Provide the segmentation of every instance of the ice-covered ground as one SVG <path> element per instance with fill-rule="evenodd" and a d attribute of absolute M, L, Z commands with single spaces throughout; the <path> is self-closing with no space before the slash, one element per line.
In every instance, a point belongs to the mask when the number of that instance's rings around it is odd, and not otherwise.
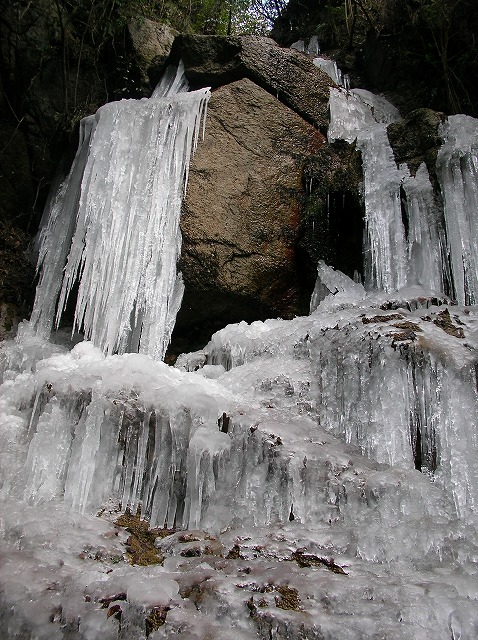
<path fill-rule="evenodd" d="M 2 628 L 9 638 L 310 638 L 476 638 L 478 623 L 476 504 L 478 498 L 476 448 L 476 359 L 478 311 L 440 303 L 447 301 L 415 287 L 392 295 L 375 294 L 346 301 L 346 280 L 337 275 L 337 294 L 326 297 L 309 317 L 232 325 L 215 334 L 202 352 L 182 356 L 175 369 L 140 355 L 105 356 L 88 342 L 71 349 L 32 338 L 3 344 L 2 428 L 0 449 L 1 489 L 3 501 L 0 583 Z M 162 566 L 132 567 L 126 560 L 126 533 L 113 523 L 120 505 L 135 512 L 139 505 L 153 526 L 182 529 L 156 541 L 165 559 Z M 331 289 L 334 275 L 323 266 L 323 277 Z"/>
<path fill-rule="evenodd" d="M 359 90 L 332 89 L 330 140 L 356 140 L 363 158 L 366 235 L 365 288 L 320 262 L 309 317 L 226 326 L 199 352 L 181 355 L 174 369 L 154 359 L 164 352 L 178 301 L 175 265 L 179 244 L 173 210 L 178 214 L 189 159 L 208 93 L 186 94 L 181 72 L 167 74 L 151 101 L 127 101 L 106 106 L 94 121 L 88 121 L 70 177 L 61 188 L 44 231 L 40 259 L 44 269 L 31 322 L 22 324 L 17 339 L 0 345 L 0 538 L 0 638 L 11 640 L 140 640 L 144 638 L 304 640 L 392 639 L 401 640 L 472 640 L 478 638 L 477 308 L 453 305 L 443 291 L 454 295 L 461 305 L 475 303 L 478 292 L 476 232 L 478 122 L 457 115 L 444 122 L 437 171 L 442 195 L 434 193 L 424 165 L 412 176 L 406 167 L 397 167 L 386 135 L 386 124 L 400 116 L 385 100 Z M 93 341 L 73 345 L 59 333 L 46 337 L 78 272 L 81 281 L 75 321 Z M 124 510 L 144 517 L 154 529 L 155 548 L 144 537 L 134 539 L 115 521 Z M 115 160 L 129 138 L 129 167 Z M 137 544 L 156 562 L 143 567 Z M 132 124 L 136 123 L 149 135 L 146 148 Z"/>

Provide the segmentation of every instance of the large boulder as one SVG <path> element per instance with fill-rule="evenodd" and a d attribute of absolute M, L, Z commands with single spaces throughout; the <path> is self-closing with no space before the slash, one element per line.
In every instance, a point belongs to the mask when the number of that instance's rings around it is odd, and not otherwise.
<path fill-rule="evenodd" d="M 328 108 L 329 88 L 335 85 L 328 75 L 314 65 L 311 59 L 295 50 L 280 47 L 271 39 L 255 36 L 222 37 L 218 36 L 190 35 L 180 35 L 174 43 L 171 55 L 173 61 L 183 59 L 188 79 L 193 87 L 208 86 L 215 87 L 244 78 L 248 78 L 266 90 L 309 122 L 325 131 L 328 124 Z"/>
<path fill-rule="evenodd" d="M 327 144 L 322 134 L 262 88 L 246 78 L 216 89 L 210 98 L 204 141 L 200 144 L 192 162 L 181 222 L 183 244 L 180 266 L 186 285 L 185 298 L 177 322 L 177 334 L 186 331 L 190 336 L 193 329 L 202 326 L 205 333 L 197 336 L 199 345 L 209 331 L 230 322 L 280 316 L 285 317 L 307 312 L 310 292 L 304 292 L 300 255 L 297 247 L 304 190 L 302 171 L 305 159 Z"/>
<path fill-rule="evenodd" d="M 147 92 L 150 88 L 150 75 L 158 77 L 163 71 L 170 54 L 175 37 L 179 34 L 176 30 L 169 26 L 143 17 L 136 17 L 128 23 L 127 28 L 133 51 L 133 61 L 138 70 L 143 89 Z"/>

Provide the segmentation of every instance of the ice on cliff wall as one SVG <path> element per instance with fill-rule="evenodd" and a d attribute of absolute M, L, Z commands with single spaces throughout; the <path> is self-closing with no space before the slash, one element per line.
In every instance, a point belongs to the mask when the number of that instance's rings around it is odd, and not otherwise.
<path fill-rule="evenodd" d="M 70 173 L 52 203 L 50 217 L 43 231 L 38 265 L 41 274 L 31 321 L 31 327 L 47 337 L 53 324 L 58 325 L 74 284 L 79 283 L 74 326 L 106 353 L 136 351 L 161 359 L 164 355 L 182 298 L 183 289 L 182 278 L 175 270 L 181 244 L 179 221 L 182 199 L 187 182 L 190 157 L 196 146 L 209 95 L 208 89 L 185 93 L 184 74 L 169 74 L 151 99 L 125 100 L 106 104 L 82 123 L 80 145 Z"/>
<path fill-rule="evenodd" d="M 438 162 L 445 214 L 422 165 L 413 177 L 405 167 L 395 167 L 384 126 L 399 115 L 385 100 L 362 91 L 332 93 L 331 138 L 356 139 L 363 154 L 368 238 L 365 288 L 321 261 L 309 317 L 230 325 L 217 332 L 202 351 L 181 356 L 173 369 L 156 359 L 164 349 L 175 280 L 173 267 L 163 270 L 163 257 L 176 257 L 177 238 L 162 216 L 162 205 L 179 204 L 190 150 L 208 94 L 187 95 L 181 71 L 169 70 L 152 101 L 115 103 L 83 123 L 82 141 L 69 178 L 61 188 L 45 231 L 40 260 L 44 266 L 32 323 L 23 325 L 16 340 L 0 345 L 0 497 L 0 628 L 11 640 L 159 640 L 163 638 L 301 640 L 393 638 L 397 640 L 476 640 L 478 627 L 477 532 L 478 309 L 453 305 L 446 292 L 465 302 L 474 301 L 474 271 L 475 121 L 464 120 L 466 136 L 460 134 L 461 118 L 450 118 L 441 131 L 445 141 Z M 86 278 L 77 309 L 77 324 L 91 322 L 91 341 L 65 346 L 44 338 L 78 270 Z M 138 566 L 134 538 L 113 522 L 125 510 L 157 527 L 152 566 Z M 134 122 L 162 143 L 148 146 L 137 167 L 108 164 L 134 134 Z M 153 169 L 158 153 L 175 172 L 178 183 L 158 197 Z M 157 292 L 165 304 L 159 317 L 161 336 L 147 337 L 157 329 L 147 316 Z M 190 126 L 186 138 L 173 136 L 177 116 Z M 131 291 L 119 290 L 121 270 L 130 267 Z M 92 222 L 100 213 L 116 233 L 105 233 Z M 161 204 L 153 221 L 142 208 Z M 161 256 L 155 255 L 154 240 L 164 243 Z M 127 216 L 135 209 L 145 228 Z M 110 354 L 132 348 L 146 353 Z M 98 179 L 112 188 L 102 193 Z M 107 147 L 94 147 L 97 135 Z M 135 179 L 142 189 L 128 190 Z M 55 233 L 66 241 L 54 245 Z"/>
<path fill-rule="evenodd" d="M 418 285 L 437 292 L 449 293 L 461 304 L 476 304 L 478 293 L 478 269 L 476 263 L 478 232 L 476 224 L 476 211 L 478 207 L 477 165 L 478 141 L 478 121 L 468 116 L 458 115 L 448 117 L 439 130 L 443 143 L 438 153 L 436 168 L 441 194 L 435 194 L 426 167 L 423 163 L 413 176 L 405 165 L 397 166 L 387 135 L 386 126 L 399 118 L 398 111 L 383 98 L 360 89 L 349 91 L 331 88 L 330 99 L 331 122 L 328 133 L 329 141 L 342 140 L 356 143 L 362 154 L 364 181 L 364 195 L 366 242 L 364 248 L 365 275 L 364 282 L 366 288 L 393 291 L 405 286 Z"/>

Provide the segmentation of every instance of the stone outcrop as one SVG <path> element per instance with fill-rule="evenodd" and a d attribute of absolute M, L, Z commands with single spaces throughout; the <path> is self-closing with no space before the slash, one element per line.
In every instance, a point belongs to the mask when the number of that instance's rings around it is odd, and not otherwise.
<path fill-rule="evenodd" d="M 181 35 L 175 40 L 172 51 L 172 61 L 182 59 L 185 65 L 187 77 L 193 87 L 206 86 L 216 87 L 243 78 L 248 78 L 266 90 L 309 122 L 325 130 L 328 124 L 328 105 L 329 87 L 335 86 L 329 76 L 314 66 L 311 59 L 295 50 L 281 48 L 271 39 L 255 36 L 226 37 L 194 35 Z"/>
<path fill-rule="evenodd" d="M 122 50 L 115 47 L 115 69 L 105 84 L 95 68 L 100 56 L 85 39 L 82 49 L 74 21 L 63 25 L 52 12 L 51 0 L 39 0 L 23 42 L 29 52 L 24 64 L 25 76 L 6 88 L 5 96 L 19 89 L 23 111 L 17 114 L 19 122 L 0 132 L 6 142 L 17 138 L 15 165 L 10 144 L 3 165 L 11 166 L 16 178 L 4 187 L 3 218 L 13 218 L 19 212 L 30 216 L 34 203 L 41 204 L 37 185 L 47 185 L 52 177 L 53 161 L 65 154 L 66 134 L 81 117 L 95 111 L 102 101 L 128 95 L 149 95 L 167 64 L 183 59 L 190 88 L 212 86 L 205 136 L 192 162 L 182 220 L 183 248 L 180 266 L 187 289 L 173 339 L 179 344 L 182 336 L 188 341 L 174 350 L 187 351 L 206 342 L 212 332 L 229 322 L 291 316 L 306 313 L 315 278 L 316 257 L 303 220 L 308 216 L 307 180 L 317 174 L 317 163 L 331 163 L 324 134 L 328 124 L 328 97 L 333 81 L 304 54 L 278 46 L 273 40 L 254 36 L 231 37 L 176 35 L 173 29 L 143 18 L 129 20 Z M 327 170 L 327 184 L 334 182 L 335 172 L 345 169 L 339 153 L 331 152 L 335 160 Z M 325 195 L 314 199 L 314 210 L 325 207 Z M 71 58 L 69 68 L 62 69 L 62 57 L 66 50 Z M 29 229 L 34 233 L 40 211 L 40 205 Z M 106 48 L 101 57 L 101 73 L 105 73 Z M 41 24 L 33 19 L 41 9 L 44 19 Z M 51 30 L 43 23 L 50 15 Z M 35 76 L 32 66 L 38 62 L 39 70 Z M 10 105 L 3 103 L 0 107 L 6 112 Z M 57 43 L 53 52 L 50 37 Z M 48 48 L 50 57 L 41 57 Z"/>
<path fill-rule="evenodd" d="M 129 36 L 134 54 L 133 58 L 139 74 L 143 91 L 147 94 L 150 89 L 150 75 L 159 76 L 163 71 L 170 54 L 173 43 L 179 32 L 167 25 L 159 23 L 143 17 L 137 17 L 129 22 L 127 26 Z"/>
<path fill-rule="evenodd" d="M 280 316 L 285 317 L 308 312 L 309 292 L 304 296 L 303 274 L 298 253 L 298 244 L 303 196 L 302 168 L 306 158 L 326 145 L 325 138 L 314 128 L 274 97 L 248 79 L 243 79 L 214 90 L 210 100 L 204 141 L 199 146 L 191 165 L 188 188 L 181 221 L 183 244 L 180 266 L 186 284 L 186 294 L 177 324 L 179 330 L 188 330 L 199 322 L 225 324 L 229 322 Z"/>
<path fill-rule="evenodd" d="M 421 107 L 409 113 L 403 120 L 390 124 L 387 128 L 387 133 L 392 146 L 397 164 L 406 162 L 414 174 L 421 163 L 426 162 L 430 171 L 434 171 L 437 153 L 442 143 L 438 133 L 439 124 L 446 118 L 445 114 Z"/>

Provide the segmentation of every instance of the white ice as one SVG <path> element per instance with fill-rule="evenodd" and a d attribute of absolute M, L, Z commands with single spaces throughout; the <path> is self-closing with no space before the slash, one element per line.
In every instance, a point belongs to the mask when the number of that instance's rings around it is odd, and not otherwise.
<path fill-rule="evenodd" d="M 45 232 L 41 258 L 44 268 L 32 322 L 21 327 L 17 340 L 0 344 L 0 630 L 8 640 L 154 640 L 170 638 L 230 640 L 368 640 L 375 637 L 402 640 L 476 640 L 478 625 L 478 462 L 477 307 L 454 306 L 443 291 L 447 278 L 446 255 L 450 250 L 455 288 L 467 302 L 473 294 L 473 235 L 462 230 L 472 223 L 473 179 L 473 121 L 464 137 L 457 132 L 460 118 L 448 120 L 441 131 L 445 141 L 438 163 L 446 212 L 442 212 L 423 165 L 414 176 L 395 166 L 384 127 L 397 113 L 381 99 L 332 90 L 331 139 L 357 140 L 364 159 L 371 292 L 321 261 L 310 316 L 230 325 L 215 333 L 203 350 L 181 356 L 173 369 L 155 358 L 162 348 L 141 345 L 163 343 L 139 301 L 158 284 L 147 268 L 154 256 L 153 238 L 165 243 L 172 230 L 161 230 L 140 205 L 151 202 L 156 175 L 144 179 L 129 165 L 108 166 L 107 156 L 137 134 L 115 129 L 117 120 L 128 126 L 135 120 L 147 132 L 167 136 L 157 121 L 182 129 L 173 112 L 191 125 L 193 139 L 160 149 L 179 181 L 158 201 L 180 200 L 185 178 L 185 155 L 194 139 L 208 92 L 113 105 L 100 111 L 91 136 L 106 141 L 106 148 L 94 147 L 86 132 L 69 180 L 61 189 Z M 55 310 L 46 292 L 60 293 L 61 268 L 54 278 L 46 268 L 51 258 L 67 264 L 64 287 L 73 284 L 76 268 L 82 272 L 76 324 L 91 322 L 91 340 L 71 346 L 45 339 Z M 126 561 L 134 543 L 114 519 L 128 508 L 158 529 L 155 546 L 164 557 L 160 564 L 139 567 Z M 127 244 L 135 255 L 128 280 L 134 295 L 119 290 L 121 270 L 127 268 Z M 110 207 L 127 201 L 145 227 L 127 217 L 116 220 Z M 116 354 L 129 327 L 131 332 L 125 343 L 147 352 Z M 182 87 L 182 79 L 170 72 L 161 88 Z M 100 210 L 119 235 L 102 234 Z M 71 224 L 75 198 L 80 194 L 78 228 Z M 406 199 L 408 234 L 403 227 L 400 196 Z M 125 185 L 134 180 L 142 187 L 130 197 Z M 60 247 L 52 245 L 54 231 L 67 239 Z M 110 185 L 112 191 L 101 191 L 97 176 Z M 95 264 L 107 274 L 105 280 L 96 277 Z M 175 238 L 165 254 L 176 256 Z M 143 141 L 149 161 L 156 152 Z M 467 258 L 462 282 L 456 274 Z M 173 304 L 170 288 L 162 304 Z M 108 316 L 109 304 L 118 316 Z"/>
<path fill-rule="evenodd" d="M 478 287 L 476 211 L 478 207 L 477 174 L 478 120 L 466 116 L 451 116 L 440 127 L 443 144 L 438 153 L 437 170 L 441 193 L 434 192 L 425 163 L 421 164 L 413 176 L 405 165 L 397 166 L 386 132 L 387 125 L 400 119 L 397 109 L 384 98 L 360 89 L 349 91 L 331 88 L 330 97 L 331 120 L 328 135 L 329 141 L 342 140 L 356 144 L 362 155 L 364 178 L 364 196 L 366 239 L 365 248 L 365 285 L 368 290 L 376 288 L 391 291 L 415 284 L 440 293 L 448 293 L 462 304 L 476 304 Z"/>
<path fill-rule="evenodd" d="M 41 275 L 30 326 L 42 335 L 48 335 L 53 322 L 58 325 L 75 283 L 79 283 L 75 314 L 74 329 L 82 330 L 86 337 L 108 354 L 138 351 L 159 359 L 164 356 L 182 297 L 184 283 L 175 269 L 181 246 L 179 221 L 182 199 L 187 182 L 189 159 L 196 146 L 209 95 L 209 89 L 188 93 L 181 68 L 176 75 L 166 74 L 165 79 L 151 99 L 125 100 L 106 104 L 84 122 L 79 150 L 69 176 L 62 185 L 53 203 L 49 222 L 43 231 L 39 262 Z"/>
<path fill-rule="evenodd" d="M 478 265 L 477 261 L 478 235 L 477 219 L 478 201 L 478 120 L 465 115 L 455 115 L 448 118 L 440 127 L 443 144 L 439 151 L 437 159 L 437 171 L 443 197 L 447 233 L 455 295 L 460 304 L 478 304 Z"/>

